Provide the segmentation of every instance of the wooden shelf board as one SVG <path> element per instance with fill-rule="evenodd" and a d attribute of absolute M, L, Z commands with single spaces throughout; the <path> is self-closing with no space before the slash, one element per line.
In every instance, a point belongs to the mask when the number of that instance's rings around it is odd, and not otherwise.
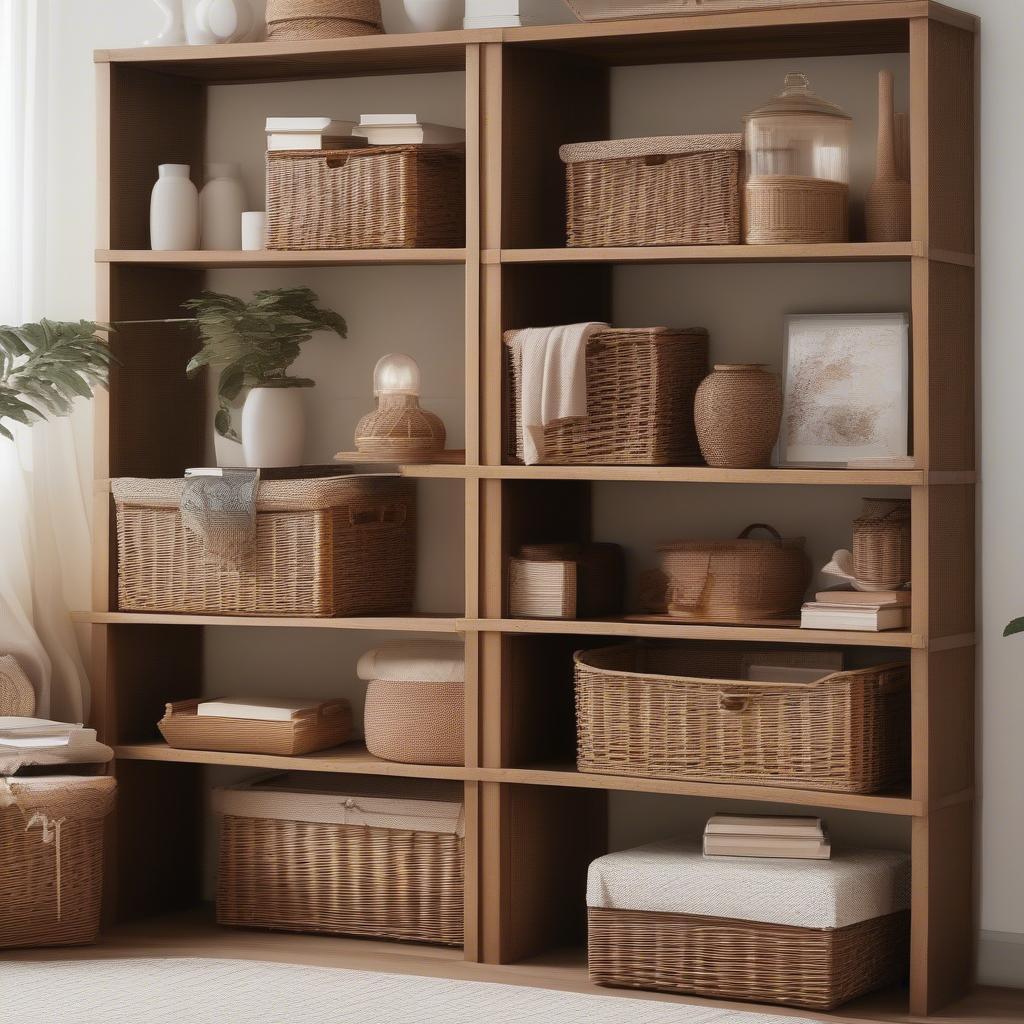
<path fill-rule="evenodd" d="M 197 269 L 362 266 L 385 265 L 457 265 L 465 263 L 467 251 L 463 248 L 446 249 L 374 249 L 275 251 L 162 251 L 140 250 L 95 250 L 96 263 L 109 264 Z"/>
<path fill-rule="evenodd" d="M 669 246 L 586 248 L 557 248 L 488 250 L 482 255 L 485 263 L 500 262 L 504 264 L 585 263 L 638 263 L 659 264 L 676 263 L 819 262 L 870 262 L 904 260 L 926 255 L 926 246 L 915 242 L 847 244 Z"/>
<path fill-rule="evenodd" d="M 133 612 L 102 611 L 98 612 L 76 612 L 72 614 L 73 621 L 99 625 L 162 625 L 283 628 L 308 628 L 379 631 L 457 633 L 462 630 L 464 620 L 458 617 L 438 615 L 418 615 L 398 617 L 363 617 L 317 618 L 209 615 Z"/>
<path fill-rule="evenodd" d="M 335 454 L 334 458 L 336 462 L 365 466 L 396 467 L 403 475 L 416 476 L 449 476 L 462 477 L 466 475 L 466 449 L 447 449 L 436 454 L 433 462 L 397 464 L 387 460 L 382 460 L 379 456 L 355 451 L 341 451 Z"/>
<path fill-rule="evenodd" d="M 532 466 L 504 465 L 500 466 L 482 466 L 472 471 L 485 478 L 517 480 L 573 480 L 737 484 L 873 486 L 918 486 L 926 483 L 927 473 L 921 469 L 898 470 L 792 469 L 717 469 L 705 466 L 656 467 L 634 466 Z"/>
<path fill-rule="evenodd" d="M 615 619 L 585 620 L 511 619 L 467 619 L 468 627 L 483 632 L 495 632 L 509 634 L 551 634 L 689 640 L 724 640 L 734 642 L 749 642 L 899 648 L 922 648 L 926 645 L 920 635 L 902 631 L 891 631 L 882 633 L 801 629 L 797 627 L 779 627 L 708 625 Z"/>

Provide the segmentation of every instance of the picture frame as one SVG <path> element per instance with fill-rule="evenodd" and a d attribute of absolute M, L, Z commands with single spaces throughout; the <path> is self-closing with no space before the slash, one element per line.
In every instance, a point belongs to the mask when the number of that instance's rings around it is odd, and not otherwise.
<path fill-rule="evenodd" d="M 909 454 L 910 388 L 910 316 L 906 313 L 881 313 L 873 314 L 803 314 L 787 316 L 783 366 L 783 408 L 776 462 L 781 467 L 841 467 L 858 460 L 906 459 Z"/>

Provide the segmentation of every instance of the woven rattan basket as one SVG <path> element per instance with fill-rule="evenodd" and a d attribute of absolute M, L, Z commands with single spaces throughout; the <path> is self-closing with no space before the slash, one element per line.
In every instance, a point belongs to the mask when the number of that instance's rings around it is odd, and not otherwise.
<path fill-rule="evenodd" d="M 845 242 L 849 241 L 849 187 L 845 183 L 815 178 L 778 175 L 747 182 L 745 190 L 745 241 L 749 244 L 811 244 Z"/>
<path fill-rule="evenodd" d="M 849 5 L 863 0 L 566 0 L 568 5 L 580 20 L 589 21 L 660 17 L 803 7 Z"/>
<path fill-rule="evenodd" d="M 333 478 L 261 482 L 258 496 L 255 553 L 251 567 L 238 571 L 222 568 L 207 561 L 199 540 L 183 528 L 179 509 L 182 480 L 118 478 L 112 485 L 117 514 L 119 609 L 125 611 L 319 617 L 409 613 L 415 588 L 416 503 L 414 482 L 395 477 L 352 476 Z"/>
<path fill-rule="evenodd" d="M 95 941 L 99 930 L 103 875 L 104 819 L 115 804 L 116 780 L 108 777 L 43 776 L 39 777 L 0 779 L 0 948 L 89 944 Z"/>
<path fill-rule="evenodd" d="M 464 835 L 461 785 L 378 778 L 366 779 L 342 791 L 333 780 L 299 775 L 216 792 L 215 805 L 221 816 L 217 888 L 217 921 L 224 925 L 405 940 L 459 946 L 463 941 Z"/>
<path fill-rule="evenodd" d="M 625 564 L 623 551 L 617 544 L 555 544 L 522 546 L 517 557 L 509 560 L 508 591 L 509 614 L 513 617 L 565 619 L 612 616 L 621 612 L 624 594 Z"/>
<path fill-rule="evenodd" d="M 407 763 L 450 765 L 463 765 L 465 761 L 464 729 L 465 723 L 465 682 L 377 680 L 368 684 L 364 714 L 364 728 L 367 748 L 371 754 L 386 760 Z"/>
<path fill-rule="evenodd" d="M 290 40 L 340 38 L 383 33 L 383 27 L 380 0 L 267 0 L 266 20 L 268 38 L 276 41 Z"/>
<path fill-rule="evenodd" d="M 12 655 L 0 656 L 0 717 L 8 716 L 30 718 L 35 714 L 36 702 L 34 688 L 16 659 Z"/>
<path fill-rule="evenodd" d="M 678 330 L 665 327 L 605 330 L 590 336 L 586 359 L 588 416 L 585 421 L 566 421 L 549 425 L 544 431 L 545 464 L 670 465 L 696 464 L 700 459 L 692 412 L 695 392 L 707 373 L 708 334 L 700 328 Z M 524 454 L 519 405 L 521 369 L 512 345 L 516 331 L 505 334 L 507 362 L 506 426 L 505 430 L 507 461 L 521 462 Z"/>
<path fill-rule="evenodd" d="M 275 250 L 446 247 L 465 245 L 465 147 L 433 145 L 399 145 L 341 150 L 268 152 L 267 161 L 268 249 Z"/>
<path fill-rule="evenodd" d="M 632 644 L 582 652 L 576 655 L 576 705 L 579 771 L 608 774 L 791 787 L 851 793 L 872 793 L 904 782 L 909 770 L 909 668 L 895 663 L 850 671 L 837 671 L 834 656 L 812 652 L 761 652 Z M 747 679 L 751 666 L 819 667 L 827 675 L 813 683 L 757 683 Z"/>
<path fill-rule="evenodd" d="M 167 703 L 165 715 L 157 725 L 168 746 L 184 749 L 250 753 L 284 756 L 296 756 L 341 745 L 352 738 L 353 717 L 350 702 L 344 699 L 326 701 L 314 708 L 299 711 L 291 721 L 269 721 L 201 716 L 197 714 L 199 699 Z"/>
<path fill-rule="evenodd" d="M 864 510 L 854 522 L 853 535 L 853 552 L 854 574 L 858 582 L 881 588 L 894 589 L 903 586 L 911 580 L 910 513 L 910 499 L 864 499 Z"/>
<path fill-rule="evenodd" d="M 741 242 L 742 201 L 741 190 L 743 141 L 740 134 L 658 137 L 566 145 L 559 151 L 567 167 L 567 198 L 568 246 L 578 247 L 734 244 Z"/>

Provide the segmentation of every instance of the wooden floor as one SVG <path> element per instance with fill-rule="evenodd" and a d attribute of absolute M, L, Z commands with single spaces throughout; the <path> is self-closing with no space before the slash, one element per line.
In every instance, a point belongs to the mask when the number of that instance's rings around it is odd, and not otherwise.
<path fill-rule="evenodd" d="M 218 928 L 209 909 L 193 912 L 111 929 L 97 946 L 73 949 L 17 950 L 0 953 L 0 965 L 6 961 L 180 956 L 254 960 L 533 986 L 558 990 L 757 1010 L 761 1008 L 751 1004 L 713 1002 L 690 996 L 684 997 L 601 988 L 589 983 L 582 950 L 565 951 L 508 967 L 465 963 L 461 951 L 437 947 Z M 907 1015 L 905 992 L 886 993 L 857 1001 L 820 1020 L 853 1024 L 871 1020 L 893 1024 L 941 1021 L 950 1024 L 1020 1024 L 1024 1019 L 1024 990 L 980 988 L 960 1004 L 929 1019 Z M 774 1007 L 762 1007 L 768 1013 L 818 1019 L 815 1013 Z"/>

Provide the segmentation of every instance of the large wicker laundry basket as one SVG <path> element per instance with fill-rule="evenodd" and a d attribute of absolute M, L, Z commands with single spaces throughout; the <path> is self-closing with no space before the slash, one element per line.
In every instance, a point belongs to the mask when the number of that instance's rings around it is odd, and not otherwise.
<path fill-rule="evenodd" d="M 37 776 L 0 779 L 0 948 L 89 944 L 95 941 L 99 930 L 102 891 L 104 818 L 114 808 L 116 780 L 104 777 Z"/>

